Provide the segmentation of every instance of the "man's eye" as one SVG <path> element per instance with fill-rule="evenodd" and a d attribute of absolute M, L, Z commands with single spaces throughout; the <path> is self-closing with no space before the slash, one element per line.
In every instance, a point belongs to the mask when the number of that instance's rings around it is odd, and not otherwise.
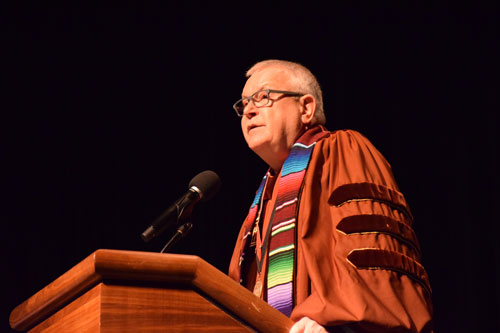
<path fill-rule="evenodd" d="M 268 98 L 268 93 L 264 91 L 262 92 L 260 92 L 254 96 L 254 99 L 257 101 L 261 101 L 263 99 Z"/>

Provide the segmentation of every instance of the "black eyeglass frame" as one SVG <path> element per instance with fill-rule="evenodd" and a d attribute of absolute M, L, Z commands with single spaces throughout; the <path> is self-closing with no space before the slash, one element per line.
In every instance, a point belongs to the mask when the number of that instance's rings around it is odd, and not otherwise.
<path fill-rule="evenodd" d="M 233 108 L 236 112 L 239 117 L 242 117 L 244 113 L 244 109 L 246 105 L 245 105 L 241 108 L 237 105 L 239 104 L 246 100 L 247 100 L 249 104 L 251 102 L 255 104 L 254 99 L 253 97 L 257 94 L 264 91 L 269 95 L 271 93 L 280 93 L 284 95 L 284 97 L 298 97 L 303 96 L 306 94 L 296 92 L 280 90 L 268 89 L 262 89 L 257 91 L 251 95 L 250 96 L 239 99 L 236 103 L 233 104 Z M 241 109 L 241 111 L 238 110 Z M 259 106 L 262 107 L 264 106 Z"/>

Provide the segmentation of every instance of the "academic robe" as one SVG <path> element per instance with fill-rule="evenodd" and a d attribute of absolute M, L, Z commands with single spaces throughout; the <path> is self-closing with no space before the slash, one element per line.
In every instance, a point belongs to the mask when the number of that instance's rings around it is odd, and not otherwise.
<path fill-rule="evenodd" d="M 352 332 L 432 332 L 432 319 L 431 290 L 426 272 L 421 262 L 420 248 L 414 232 L 411 227 L 412 217 L 408 206 L 395 181 L 389 164 L 378 150 L 360 133 L 350 130 L 334 131 L 316 143 L 304 180 L 297 219 L 295 306 L 290 317 L 294 322 L 305 316 L 328 328 L 345 327 L 339 331 Z M 241 227 L 229 268 L 229 276 L 252 290 L 256 275 L 255 262 L 242 264 L 242 240 L 245 230 Z M 264 194 L 265 204 L 262 230 L 266 230 L 273 210 L 280 178 L 278 173 L 266 187 Z M 259 277 L 265 286 L 268 251 L 265 251 L 262 273 Z M 261 298 L 266 299 L 265 290 Z"/>

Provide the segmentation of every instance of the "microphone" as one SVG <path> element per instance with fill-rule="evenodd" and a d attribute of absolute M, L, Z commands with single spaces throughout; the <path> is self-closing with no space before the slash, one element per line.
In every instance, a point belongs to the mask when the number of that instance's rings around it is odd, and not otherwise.
<path fill-rule="evenodd" d="M 163 232 L 168 228 L 172 226 L 177 225 L 187 219 L 191 215 L 193 208 L 198 201 L 204 202 L 212 198 L 219 189 L 221 184 L 220 178 L 214 171 L 207 170 L 198 174 L 190 181 L 188 191 L 173 204 L 159 217 L 141 234 L 141 238 L 146 242 L 157 236 Z"/>

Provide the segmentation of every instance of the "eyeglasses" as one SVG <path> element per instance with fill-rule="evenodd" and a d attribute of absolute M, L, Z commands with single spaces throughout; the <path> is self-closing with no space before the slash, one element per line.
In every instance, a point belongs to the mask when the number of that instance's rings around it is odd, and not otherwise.
<path fill-rule="evenodd" d="M 270 93 L 279 93 L 285 95 L 282 97 L 302 96 L 305 94 L 295 92 L 278 90 L 268 89 L 263 89 L 265 90 L 260 90 L 248 97 L 243 98 L 237 101 L 233 106 L 234 109 L 239 117 L 242 117 L 244 112 L 245 107 L 252 101 L 255 107 L 262 107 L 266 106 L 270 103 L 271 99 L 270 97 Z"/>

